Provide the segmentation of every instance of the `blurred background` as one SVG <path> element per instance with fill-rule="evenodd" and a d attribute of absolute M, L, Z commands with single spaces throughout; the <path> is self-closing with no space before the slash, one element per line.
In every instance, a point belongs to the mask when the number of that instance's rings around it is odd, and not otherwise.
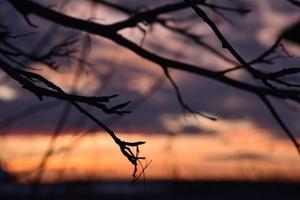
<path fill-rule="evenodd" d="M 216 117 L 218 121 L 212 121 L 198 115 L 184 112 L 176 97 L 176 93 L 161 68 L 108 40 L 89 34 L 62 27 L 33 15 L 29 15 L 30 21 L 39 28 L 30 27 L 21 15 L 6 1 L 0 1 L 0 14 L 1 24 L 8 28 L 13 34 L 32 34 L 14 39 L 13 44 L 19 48 L 34 55 L 42 54 L 54 44 L 70 39 L 76 38 L 76 42 L 71 46 L 77 50 L 68 58 L 58 58 L 58 68 L 54 69 L 42 63 L 23 58 L 18 58 L 20 62 L 31 67 L 36 72 L 59 86 L 66 92 L 89 96 L 120 95 L 112 100 L 112 105 L 132 100 L 126 109 L 133 112 L 122 116 L 108 115 L 96 109 L 85 107 L 113 130 L 124 141 L 147 141 L 139 149 L 140 155 L 146 157 L 139 165 L 137 173 L 139 179 L 136 182 L 132 175 L 135 167 L 124 157 L 115 143 L 103 130 L 65 102 L 51 98 L 38 99 L 0 71 L 0 193 L 8 199 L 36 196 L 46 199 L 66 195 L 62 198 L 82 198 L 86 195 L 92 199 L 100 197 L 111 198 L 153 198 L 160 197 L 168 199 L 199 198 L 209 199 L 214 198 L 230 199 L 277 198 L 284 196 L 288 199 L 296 199 L 300 178 L 300 158 L 293 145 L 270 114 L 267 108 L 256 96 L 202 77 L 174 70 L 169 71 L 178 86 L 186 104 L 199 112 Z M 236 65 L 234 58 L 222 48 L 219 41 L 208 26 L 189 8 L 179 12 L 171 13 L 163 16 L 171 19 L 170 24 L 198 35 L 205 44 L 209 44 L 209 48 L 198 44 L 158 23 L 150 24 L 142 24 L 138 27 L 124 29 L 119 33 L 150 51 L 162 56 L 194 64 L 210 70 L 224 70 Z M 247 61 L 256 57 L 269 48 L 286 29 L 300 20 L 299 7 L 283 0 L 249 1 L 251 0 L 221 1 L 208 1 L 220 5 L 251 9 L 245 14 L 224 11 L 220 13 L 208 8 L 202 7 L 216 23 L 224 35 Z M 38 3 L 52 8 L 70 16 L 105 24 L 109 24 L 129 18 L 127 14 L 105 4 L 87 0 L 39 0 Z M 279 49 L 274 56 L 273 63 L 257 64 L 257 68 L 272 71 L 284 66 L 299 67 L 300 46 L 296 43 L 284 40 L 285 50 Z M 272 99 L 274 105 L 297 138 L 300 136 L 299 105 L 292 102 Z M 108 1 L 140 12 L 163 5 L 178 2 L 170 0 L 142 1 L 133 0 L 119 1 Z M 227 74 L 231 78 L 259 85 L 244 70 L 237 70 Z M 285 57 L 286 50 L 294 57 Z M 292 80 L 299 81 L 298 76 L 292 76 Z"/>

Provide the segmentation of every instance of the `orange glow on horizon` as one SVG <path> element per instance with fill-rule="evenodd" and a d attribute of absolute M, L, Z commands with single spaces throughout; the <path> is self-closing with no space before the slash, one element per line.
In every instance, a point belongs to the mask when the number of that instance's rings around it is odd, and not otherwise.
<path fill-rule="evenodd" d="M 259 127 L 247 120 L 228 120 L 224 119 L 214 122 L 192 115 L 183 116 L 176 114 L 180 108 L 179 104 L 177 109 L 171 108 L 155 115 L 165 131 L 172 134 L 156 133 L 146 134 L 152 127 L 151 121 L 146 118 L 147 112 L 143 113 L 148 124 L 141 124 L 138 130 L 133 126 L 138 115 L 130 119 L 134 123 L 126 127 L 132 133 L 117 133 L 120 139 L 128 141 L 147 141 L 140 149 L 140 154 L 148 159 L 142 161 L 143 166 L 151 162 L 145 171 L 147 180 L 239 180 L 262 181 L 283 180 L 300 182 L 300 157 L 290 140 L 277 137 L 269 130 Z M 160 83 L 157 91 L 151 92 L 151 88 L 155 87 L 160 77 L 166 77 L 160 66 L 109 40 L 98 36 L 91 36 L 92 48 L 86 60 L 89 65 L 84 72 L 75 77 L 78 61 L 62 62 L 61 70 L 52 70 L 39 63 L 31 63 L 31 67 L 38 70 L 34 71 L 55 83 L 65 91 L 90 96 L 107 95 L 116 94 L 124 94 L 123 98 L 135 100 L 136 97 L 146 97 L 156 104 L 147 105 L 150 113 L 153 106 L 162 105 L 167 108 L 174 103 L 176 92 L 168 81 Z M 57 138 L 51 155 L 45 164 L 41 181 L 55 183 L 62 181 L 83 180 L 109 180 L 132 179 L 133 166 L 120 151 L 109 135 L 103 132 L 91 133 L 79 137 L 69 130 Z M 257 1 L 257 9 L 253 9 L 254 17 L 243 20 L 243 26 L 235 26 L 225 23 L 216 24 L 245 60 L 249 60 L 270 47 L 281 31 L 288 25 L 298 20 L 299 15 L 296 11 L 290 12 L 275 8 L 272 3 L 265 1 Z M 186 38 L 159 25 L 155 25 L 143 32 L 144 24 L 139 28 L 127 28 L 117 33 L 155 54 L 171 59 L 216 71 L 231 68 L 233 64 L 196 45 L 192 45 Z M 52 134 L 21 131 L 10 134 L 0 134 L 0 165 L 8 172 L 16 176 L 19 182 L 31 182 L 35 180 L 40 171 L 39 166 L 49 146 Z M 170 73 L 184 96 L 194 95 L 193 99 L 187 99 L 187 103 L 196 104 L 207 93 L 222 93 L 209 100 L 209 109 L 215 102 L 222 105 L 229 112 L 248 112 L 246 98 L 237 98 L 235 91 L 224 96 L 220 85 L 213 86 L 218 90 L 203 90 L 210 84 L 204 76 L 198 79 L 189 73 L 184 73 L 173 68 Z M 116 22 L 128 17 L 105 7 L 91 5 L 88 1 L 81 1 L 80 6 L 71 6 L 63 12 L 71 16 L 105 24 Z M 219 40 L 209 27 L 199 20 L 194 28 L 187 31 L 202 36 L 203 40 L 229 57 L 233 58 L 229 52 L 222 48 Z M 0 101 L 11 101 L 11 105 L 22 104 L 25 108 L 32 99 L 23 99 L 19 84 L 10 86 L 0 85 Z M 235 80 L 241 80 L 246 77 L 241 69 L 227 75 Z M 300 52 L 298 46 L 286 43 L 293 56 Z M 199 106 L 206 105 L 206 99 Z M 30 128 L 35 125 L 29 124 L 26 128 Z M 241 20 L 233 20 L 240 24 Z M 140 165 L 138 174 L 142 171 Z M 245 117 L 252 115 L 245 113 Z M 74 5 L 79 4 L 73 0 Z M 246 78 L 245 82 L 251 82 Z M 63 38 L 57 37 L 58 41 Z"/>
<path fill-rule="evenodd" d="M 252 180 L 256 181 L 267 180 L 279 180 L 300 181 L 300 159 L 290 141 L 276 138 L 267 131 L 245 122 L 233 123 L 229 121 L 225 121 L 215 125 L 219 132 L 212 134 L 181 134 L 175 135 L 149 134 L 119 134 L 120 138 L 130 141 L 143 140 L 147 142 L 140 150 L 142 156 L 146 156 L 148 162 L 153 161 L 146 170 L 146 180 L 160 179 L 169 180 L 239 180 Z M 55 144 L 54 154 L 48 159 L 42 181 L 47 182 L 78 180 L 84 180 L 131 179 L 133 167 L 121 153 L 109 136 L 103 133 L 84 136 L 79 139 L 70 134 L 61 135 Z M 39 164 L 44 153 L 47 149 L 50 138 L 50 135 L 33 135 L 29 137 L 24 135 L 10 135 L 5 138 L 5 147 L 1 156 L 7 171 L 18 176 L 20 181 L 24 182 L 34 180 Z M 232 126 L 227 126 L 230 122 Z"/>

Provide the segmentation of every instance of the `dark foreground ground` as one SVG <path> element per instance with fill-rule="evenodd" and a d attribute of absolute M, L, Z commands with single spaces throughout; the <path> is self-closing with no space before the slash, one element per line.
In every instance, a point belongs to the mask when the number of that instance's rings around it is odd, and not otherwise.
<path fill-rule="evenodd" d="M 39 192 L 38 199 L 45 200 L 64 200 L 69 199 L 75 200 L 80 199 L 84 200 L 95 199 L 128 199 L 132 200 L 139 199 L 172 199 L 176 200 L 183 199 L 196 199 L 207 200 L 220 199 L 224 200 L 228 199 L 233 200 L 256 200 L 260 199 L 265 200 L 269 199 L 272 200 L 282 199 L 289 200 L 300 200 L 300 183 L 268 183 L 246 182 L 225 182 L 221 181 L 217 182 L 195 182 L 173 181 L 155 181 L 147 182 L 146 186 L 142 183 L 138 183 L 133 186 L 130 182 L 122 181 L 106 182 L 86 182 L 68 183 L 56 185 L 44 185 L 39 188 Z M 21 199 L 32 199 L 32 185 L 22 185 L 16 184 L 0 183 L 0 200 Z"/>

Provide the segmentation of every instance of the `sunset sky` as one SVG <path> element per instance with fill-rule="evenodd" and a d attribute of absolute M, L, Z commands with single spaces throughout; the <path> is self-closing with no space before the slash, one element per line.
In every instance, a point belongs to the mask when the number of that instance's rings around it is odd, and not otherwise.
<path fill-rule="evenodd" d="M 132 113 L 123 117 L 108 116 L 98 111 L 90 111 L 117 133 L 121 139 L 131 141 L 146 141 L 139 153 L 147 159 L 142 161 L 143 166 L 149 164 L 145 172 L 146 179 L 189 180 L 251 180 L 255 181 L 278 180 L 300 181 L 300 158 L 295 148 L 261 101 L 255 96 L 198 76 L 173 70 L 169 71 L 179 87 L 187 104 L 197 111 L 216 117 L 218 121 L 211 121 L 202 117 L 183 112 L 177 100 L 173 87 L 165 78 L 162 69 L 127 50 L 99 37 L 91 36 L 92 48 L 86 59 L 91 65 L 77 77 L 77 81 L 74 86 L 74 77 L 79 66 L 77 62 L 71 59 L 62 60 L 60 67 L 57 71 L 50 69 L 39 63 L 24 61 L 42 75 L 58 85 L 67 92 L 75 91 L 83 95 L 105 95 L 120 94 L 113 100 L 112 105 L 132 100 L 128 108 Z M 48 147 L 60 115 L 65 106 L 64 102 L 48 98 L 41 102 L 32 94 L 24 90 L 13 79 L 0 85 L 0 163 L 6 171 L 18 177 L 19 182 L 33 181 L 37 174 L 40 163 Z M 47 161 L 42 182 L 56 182 L 68 180 L 87 180 L 130 179 L 134 168 L 121 153 L 118 147 L 106 133 L 72 108 L 61 135 L 56 138 L 53 153 Z M 242 17 L 229 13 L 227 17 L 231 22 L 223 21 L 221 17 L 208 10 L 208 14 L 214 17 L 225 36 L 246 60 L 250 60 L 271 46 L 283 30 L 300 19 L 299 10 L 283 0 L 245 1 L 245 5 L 253 11 Z M 143 43 L 143 47 L 157 54 L 195 64 L 208 69 L 221 70 L 230 68 L 233 64 L 223 60 L 200 47 L 158 25 L 154 25 L 152 31 L 148 31 Z M 17 43 L 19 47 L 39 52 L 51 44 L 62 40 L 63 36 L 75 34 L 72 30 L 57 27 L 37 17 L 31 16 L 32 21 L 40 26 L 38 33 L 28 36 L 28 40 L 21 40 Z M 64 10 L 65 14 L 84 19 L 92 19 L 96 22 L 109 24 L 127 17 L 103 6 L 94 6 L 86 1 L 70 1 Z M 299 106 L 292 102 L 271 100 L 296 137 L 300 138 Z M 30 28 L 8 3 L 1 2 L 0 18 L 10 13 L 3 23 L 9 25 L 14 20 L 13 32 L 31 32 L 35 30 Z M 209 28 L 199 18 L 199 23 L 194 24 L 191 30 L 203 36 L 207 42 L 222 51 L 230 58 L 230 53 L 223 51 L 219 42 Z M 268 71 L 273 71 L 282 66 L 292 66 L 299 67 L 299 59 L 294 58 L 287 60 L 279 57 L 274 65 L 258 65 Z M 139 29 L 126 29 L 120 33 L 136 43 L 141 43 L 143 36 Z M 227 75 L 238 80 L 255 83 L 244 71 L 240 70 Z M 299 46 L 285 41 L 285 45 L 290 54 L 300 56 Z M 81 34 L 77 48 L 82 48 L 87 38 L 85 34 Z M 134 9 L 140 7 L 140 1 L 129 1 Z M 154 1 L 156 6 L 176 1 Z M 193 14 L 192 10 L 181 13 L 187 16 Z M 45 37 L 50 29 L 54 33 Z M 236 4 L 225 0 L 226 5 Z M 49 0 L 37 1 L 46 4 Z M 0 70 L 0 77 L 4 77 L 4 73 Z"/>
<path fill-rule="evenodd" d="M 145 172 L 147 180 L 233 180 L 268 181 L 277 180 L 300 181 L 300 169 L 299 156 L 289 140 L 276 138 L 267 130 L 259 128 L 246 121 L 230 121 L 224 120 L 217 126 L 211 123 L 203 123 L 214 133 L 204 134 L 188 134 L 181 132 L 175 135 L 157 134 L 144 134 L 140 133 L 120 134 L 121 138 L 131 141 L 139 139 L 148 141 L 140 150 L 142 156 L 146 156 L 146 160 L 141 162 L 145 165 L 151 161 Z M 134 169 L 120 152 L 116 150 L 116 146 L 105 133 L 100 132 L 83 136 L 75 136 L 70 133 L 59 137 L 53 150 L 54 154 L 48 160 L 42 181 L 49 182 L 92 179 L 93 180 L 119 180 L 130 179 Z M 5 137 L 1 143 L 2 148 L 1 159 L 5 161 L 5 168 L 10 172 L 19 176 L 21 182 L 33 181 L 42 158 L 47 149 L 50 137 L 36 134 L 29 137 L 25 135 L 16 135 Z"/>

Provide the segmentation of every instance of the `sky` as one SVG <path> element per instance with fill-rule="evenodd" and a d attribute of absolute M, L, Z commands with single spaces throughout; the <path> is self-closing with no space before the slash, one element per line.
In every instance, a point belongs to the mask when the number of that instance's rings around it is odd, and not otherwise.
<path fill-rule="evenodd" d="M 91 36 L 91 49 L 86 60 L 91 64 L 80 75 L 75 87 L 76 92 L 85 95 L 104 95 L 119 94 L 112 104 L 132 100 L 128 108 L 132 113 L 123 117 L 107 116 L 93 109 L 92 112 L 120 135 L 135 140 L 134 135 L 146 141 L 145 153 L 152 162 L 147 172 L 151 178 L 166 178 L 173 179 L 177 176 L 184 179 L 217 177 L 230 178 L 242 177 L 246 175 L 231 175 L 239 167 L 246 171 L 255 166 L 258 174 L 252 176 L 261 178 L 277 176 L 291 179 L 288 166 L 292 165 L 298 170 L 297 155 L 292 145 L 260 100 L 255 96 L 202 77 L 173 70 L 169 71 L 179 87 L 184 99 L 189 106 L 200 112 L 217 117 L 218 121 L 212 122 L 204 118 L 183 113 L 173 88 L 164 75 L 160 67 L 141 58 L 127 50 L 99 37 Z M 13 173 L 27 172 L 35 168 L 54 129 L 66 103 L 52 99 L 46 99 L 41 102 L 30 93 L 24 90 L 13 79 L 0 85 L 0 130 L 6 149 L 1 152 L 6 168 Z M 226 12 L 226 20 L 207 9 L 208 14 L 215 20 L 224 35 L 246 60 L 250 60 L 271 46 L 283 30 L 299 20 L 299 9 L 282 0 L 250 1 L 226 1 L 225 5 L 244 5 L 252 10 L 249 14 L 242 16 Z M 204 49 L 156 24 L 150 29 L 143 25 L 147 32 L 143 42 L 143 34 L 137 29 L 126 29 L 119 33 L 137 43 L 142 43 L 143 47 L 160 55 L 195 64 L 208 69 L 220 70 L 228 68 L 231 64 L 213 55 Z M 115 145 L 100 130 L 95 135 L 91 133 L 84 137 L 87 141 L 82 142 L 84 147 L 79 146 L 75 153 L 70 153 L 70 168 L 78 171 L 79 176 L 92 176 L 96 170 L 100 178 L 106 178 L 107 170 L 117 171 L 115 178 L 123 178 L 130 177 L 131 166 L 122 156 Z M 62 41 L 65 36 L 72 35 L 77 32 L 59 27 L 34 16 L 30 16 L 31 20 L 39 26 L 38 30 L 28 27 L 23 18 L 5 1 L 1 1 L 0 16 L 4 24 L 10 27 L 13 32 L 38 32 L 23 39 L 17 39 L 16 43 L 20 48 L 39 53 L 44 51 L 53 43 Z M 93 6 L 85 1 L 70 1 L 63 13 L 84 19 L 91 19 L 102 24 L 109 24 L 127 17 L 101 6 Z M 74 90 L 73 82 L 78 63 L 71 59 L 63 59 L 57 72 L 39 63 L 23 60 L 21 61 L 36 69 L 36 72 L 44 76 L 68 92 Z M 97 126 L 83 117 L 79 112 L 72 108 L 61 141 L 72 141 L 73 135 Z M 287 124 L 298 138 L 300 131 L 298 107 L 295 103 L 271 99 Z M 186 25 L 194 32 L 202 35 L 205 40 L 229 57 L 229 53 L 222 50 L 219 42 L 209 28 L 195 15 Z M 299 60 L 294 58 L 289 60 L 279 58 L 274 65 L 260 65 L 265 71 L 272 71 L 282 66 L 299 66 Z M 137 1 L 129 0 L 125 3 L 141 10 L 168 3 L 166 1 L 149 1 L 146 6 Z M 228 75 L 236 79 L 258 84 L 241 70 Z M 104 162 L 103 167 L 96 165 L 94 157 L 98 157 L 97 146 L 103 146 L 103 151 L 110 152 L 108 157 L 99 158 L 96 162 Z M 299 55 L 299 46 L 284 41 L 288 51 L 294 55 Z M 62 158 L 53 156 L 53 164 L 49 164 L 49 175 L 53 170 L 60 171 L 62 166 L 55 162 Z M 87 38 L 87 34 L 81 34 L 77 48 L 83 48 Z M 123 173 L 118 171 L 119 164 L 130 169 Z M 181 16 L 193 16 L 193 11 L 180 12 Z M 168 140 L 174 151 L 169 153 L 165 146 Z M 168 169 L 162 170 L 164 162 L 171 160 Z M 38 141 L 33 145 L 28 145 L 33 136 Z M 228 166 L 226 172 L 218 172 L 221 166 Z M 200 172 L 211 168 L 209 175 Z M 96 137 L 100 143 L 92 143 Z M 24 165 L 29 156 L 31 161 Z M 221 4 L 225 1 L 211 1 Z M 185 157 L 182 161 L 175 157 Z M 244 146 L 245 139 L 250 143 Z M 196 172 L 191 174 L 189 168 Z M 229 143 L 223 142 L 224 137 Z M 161 154 L 157 149 L 163 149 Z M 184 167 L 176 169 L 177 165 Z M 251 174 L 246 179 L 252 179 Z M 47 4 L 46 0 L 40 2 Z M 4 73 L 0 72 L 0 78 Z M 92 166 L 98 166 L 95 170 Z"/>

